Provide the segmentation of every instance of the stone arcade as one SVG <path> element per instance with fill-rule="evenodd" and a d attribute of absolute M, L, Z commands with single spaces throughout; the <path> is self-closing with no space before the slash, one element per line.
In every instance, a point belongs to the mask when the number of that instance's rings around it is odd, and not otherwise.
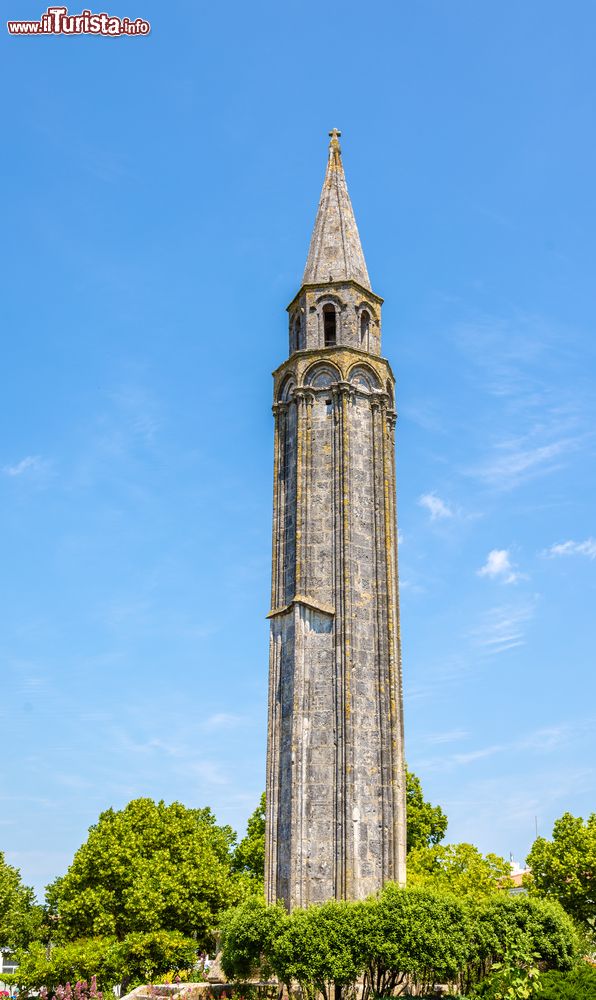
<path fill-rule="evenodd" d="M 398 590 L 394 442 L 395 413 L 394 378 L 389 364 L 381 355 L 381 300 L 371 286 L 343 170 L 338 130 L 330 132 L 329 159 L 302 284 L 289 309 L 289 357 L 274 373 L 275 440 L 272 581 L 267 776 L 266 891 L 269 901 L 283 900 L 289 909 L 335 898 L 362 899 L 390 880 L 405 881 L 405 786 Z"/>

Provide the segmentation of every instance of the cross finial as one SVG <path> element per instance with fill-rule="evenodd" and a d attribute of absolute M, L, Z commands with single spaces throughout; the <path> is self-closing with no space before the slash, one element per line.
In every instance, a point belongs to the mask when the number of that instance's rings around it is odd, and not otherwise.
<path fill-rule="evenodd" d="M 341 131 L 335 128 L 334 128 L 329 132 L 330 140 L 330 149 L 340 151 L 339 139 L 341 135 Z"/>

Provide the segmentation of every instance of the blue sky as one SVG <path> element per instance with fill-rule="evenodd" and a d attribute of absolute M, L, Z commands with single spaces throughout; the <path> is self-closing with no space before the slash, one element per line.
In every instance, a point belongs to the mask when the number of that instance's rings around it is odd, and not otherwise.
<path fill-rule="evenodd" d="M 594 36 L 596 13 L 591 2 L 384 2 L 215 4 L 121 0 L 108 12 L 151 20 L 151 35 L 141 38 L 2 38 L 4 87 L 2 365 L 0 460 L 0 514 L 2 526 L 0 847 L 38 889 L 63 871 L 101 809 L 144 795 L 211 807 L 241 831 L 264 786 L 272 458 L 271 371 L 284 359 L 287 345 L 285 308 L 299 286 L 324 171 L 328 129 L 342 128 L 344 162 L 373 286 L 385 298 L 383 344 L 398 381 L 398 486 L 407 755 L 428 796 L 450 816 L 448 837 L 523 860 L 537 827 L 545 835 L 564 809 L 584 816 L 596 808 L 595 746 L 596 452 Z M 42 5 L 16 0 L 4 16 L 38 17 Z"/>

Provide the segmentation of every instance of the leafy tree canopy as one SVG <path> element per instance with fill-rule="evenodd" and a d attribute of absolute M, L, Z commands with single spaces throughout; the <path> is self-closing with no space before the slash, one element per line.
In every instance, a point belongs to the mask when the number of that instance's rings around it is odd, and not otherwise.
<path fill-rule="evenodd" d="M 60 985 L 82 981 L 90 982 L 95 975 L 99 988 L 106 991 L 118 983 L 126 990 L 133 984 L 148 983 L 170 971 L 179 971 L 192 968 L 196 957 L 196 942 L 174 931 L 154 931 L 147 933 L 134 932 L 120 942 L 114 937 L 98 937 L 78 940 L 55 946 L 49 953 L 47 947 L 38 942 L 33 943 L 27 951 L 17 952 L 18 970 L 9 978 L 26 994 L 46 988 L 51 994 Z"/>
<path fill-rule="evenodd" d="M 484 856 L 472 844 L 461 843 L 450 845 L 435 845 L 412 850 L 408 855 L 407 862 L 408 885 L 440 889 L 452 892 L 461 897 L 480 900 L 506 888 L 510 883 L 511 865 L 500 856 L 490 853 Z"/>
<path fill-rule="evenodd" d="M 255 879 L 255 890 L 264 884 L 265 848 L 265 830 L 266 796 L 263 792 L 258 806 L 248 820 L 246 836 L 240 841 L 234 853 L 233 867 L 237 871 L 244 872 Z"/>
<path fill-rule="evenodd" d="M 281 902 L 273 906 L 266 904 L 263 894 L 259 894 L 246 900 L 243 904 L 230 910 L 223 914 L 220 925 L 223 970 L 229 979 L 246 980 L 257 977 L 268 979 L 272 973 L 270 961 L 274 940 L 279 932 L 280 926 L 286 916 L 286 911 Z"/>
<path fill-rule="evenodd" d="M 51 912 L 58 915 L 58 939 L 64 941 L 85 937 L 112 936 L 122 939 L 132 932 L 166 930 L 196 937 L 199 944 L 206 945 L 220 911 L 243 898 L 246 888 L 244 876 L 230 872 L 235 835 L 229 826 L 218 826 L 210 809 L 189 809 L 178 803 L 168 805 L 145 798 L 132 800 L 121 812 L 110 809 L 100 815 L 98 823 L 90 828 L 88 839 L 78 850 L 67 873 L 48 887 L 47 898 Z"/>
<path fill-rule="evenodd" d="M 374 897 L 363 904 L 364 918 L 361 922 L 360 945 L 365 957 L 365 996 L 391 996 L 396 989 L 403 990 L 407 977 L 421 989 L 430 988 L 434 982 L 455 979 L 468 960 L 470 952 L 471 928 L 468 912 L 464 904 L 453 895 L 433 888 L 402 888 L 394 884 L 387 884 L 378 897 Z"/>
<path fill-rule="evenodd" d="M 23 885 L 19 871 L 5 862 L 4 854 L 0 851 L 0 947 L 11 949 L 23 946 L 39 934 L 42 921 L 42 909 L 36 904 L 33 890 Z"/>
<path fill-rule="evenodd" d="M 289 990 L 297 982 L 303 1000 L 328 999 L 333 991 L 336 998 L 344 992 L 352 995 L 357 979 L 363 980 L 362 1000 L 400 995 L 409 984 L 425 995 L 436 982 L 458 983 L 465 996 L 478 986 L 493 990 L 492 999 L 531 995 L 497 991 L 533 987 L 537 969 L 570 969 L 579 954 L 579 939 L 571 919 L 557 903 L 496 893 L 480 902 L 435 888 L 404 888 L 389 883 L 380 894 L 362 902 L 330 902 L 286 914 L 281 906 L 268 906 L 262 898 L 253 898 L 224 916 L 222 966 L 230 978 L 242 979 L 274 973 Z"/>
<path fill-rule="evenodd" d="M 557 900 L 571 916 L 592 932 L 596 931 L 596 813 L 591 815 L 586 821 L 567 812 L 555 822 L 551 841 L 539 837 L 534 843 L 527 860 L 532 872 L 528 891 L 532 894 Z"/>
<path fill-rule="evenodd" d="M 408 770 L 406 774 L 406 805 L 407 827 L 407 851 L 437 844 L 444 838 L 447 829 L 448 821 L 447 817 L 440 806 L 434 806 L 424 800 L 421 784 L 417 776 Z"/>

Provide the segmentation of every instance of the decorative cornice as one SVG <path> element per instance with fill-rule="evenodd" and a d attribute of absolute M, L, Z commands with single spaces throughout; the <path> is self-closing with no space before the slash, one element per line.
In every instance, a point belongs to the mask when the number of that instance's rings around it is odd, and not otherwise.
<path fill-rule="evenodd" d="M 280 608 L 273 609 L 267 614 L 266 618 L 271 618 L 279 616 L 289 612 L 294 606 L 299 604 L 332 617 L 335 615 L 335 608 L 331 606 L 304 595 L 296 595 L 290 603 Z"/>
<path fill-rule="evenodd" d="M 318 288 L 324 292 L 328 292 L 337 287 L 344 287 L 347 285 L 358 289 L 367 297 L 371 298 L 381 306 L 385 300 L 365 286 L 353 279 L 339 279 L 332 282 L 320 282 L 314 283 L 310 282 L 306 282 L 301 285 L 298 291 L 286 309 L 289 312 L 304 291 L 316 291 Z"/>

